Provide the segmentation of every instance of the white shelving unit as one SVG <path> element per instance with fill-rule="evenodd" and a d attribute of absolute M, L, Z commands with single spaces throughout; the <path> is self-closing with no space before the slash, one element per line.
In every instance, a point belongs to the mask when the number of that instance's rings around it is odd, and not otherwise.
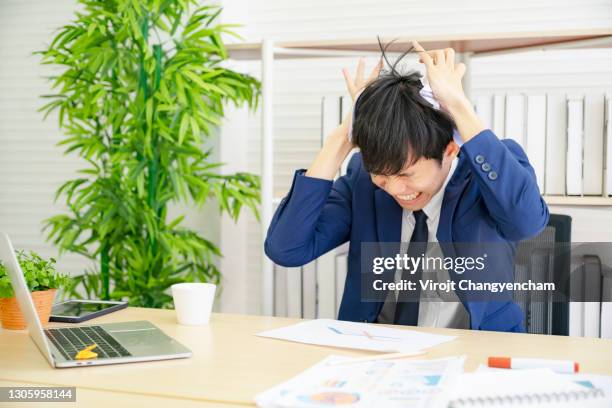
<path fill-rule="evenodd" d="M 573 206 L 612 206 L 612 197 L 594 196 L 560 196 L 544 195 L 543 197 L 548 205 Z"/>
<path fill-rule="evenodd" d="M 273 180 L 273 80 L 275 59 L 296 58 L 363 56 L 372 53 L 379 55 L 379 46 L 376 38 L 361 39 L 357 38 L 321 41 L 274 41 L 266 39 L 260 42 L 235 44 L 228 45 L 230 59 L 243 60 L 261 60 L 262 102 L 261 174 L 262 196 L 261 219 L 262 225 L 262 240 L 265 239 L 266 227 L 272 218 L 275 202 Z M 390 53 L 404 51 L 410 47 L 410 39 L 417 39 L 425 49 L 435 49 L 451 47 L 457 51 L 457 57 L 469 67 L 470 59 L 474 57 L 535 50 L 612 47 L 612 28 L 607 29 L 587 30 L 497 33 L 484 33 L 464 35 L 422 37 L 418 36 L 397 38 L 389 49 Z M 272 316 L 274 288 L 273 263 L 263 254 L 262 259 L 263 289 L 263 314 Z M 550 204 L 565 205 L 612 205 L 612 197 L 565 197 L 545 196 L 546 201 Z M 464 80 L 464 88 L 469 96 L 470 80 L 467 74 Z M 383 38 L 383 43 L 387 43 L 395 38 Z"/>

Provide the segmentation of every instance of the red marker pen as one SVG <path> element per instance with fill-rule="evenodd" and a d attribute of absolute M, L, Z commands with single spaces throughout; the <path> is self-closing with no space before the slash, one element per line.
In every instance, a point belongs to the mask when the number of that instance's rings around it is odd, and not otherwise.
<path fill-rule="evenodd" d="M 548 368 L 559 373 L 577 373 L 579 370 L 579 363 L 567 360 L 534 359 L 526 358 L 494 357 L 488 357 L 488 366 L 495 368 L 517 369 L 536 368 Z"/>

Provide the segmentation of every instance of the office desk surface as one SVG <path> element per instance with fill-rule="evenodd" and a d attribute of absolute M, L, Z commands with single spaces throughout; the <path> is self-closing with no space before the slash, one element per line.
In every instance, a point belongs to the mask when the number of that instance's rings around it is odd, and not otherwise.
<path fill-rule="evenodd" d="M 244 408 L 245 404 L 231 404 L 172 398 L 154 396 L 141 394 L 95 390 L 81 387 L 76 388 L 76 402 L 63 402 L 58 404 L 57 402 L 25 402 L 13 403 L 12 406 L 19 408 L 71 408 L 75 406 L 90 408 L 108 408 L 127 407 L 152 408 Z M 23 382 L 0 380 L 0 387 L 39 387 L 42 385 L 38 383 L 35 384 Z M 8 404 L 4 405 L 0 402 L 0 406 L 9 406 Z"/>
<path fill-rule="evenodd" d="M 247 405 L 252 404 L 255 394 L 286 380 L 331 354 L 362 356 L 374 353 L 302 344 L 254 336 L 258 332 L 295 323 L 297 319 L 245 315 L 213 314 L 210 325 L 197 327 L 177 325 L 174 311 L 138 308 L 130 308 L 86 322 L 82 325 L 134 320 L 149 320 L 192 350 L 193 358 L 187 359 L 105 366 L 53 369 L 47 363 L 25 331 L 0 331 L 0 380 L 19 383 L 44 384 L 75 386 L 94 391 L 107 391 L 117 393 L 131 393 L 154 397 Z M 447 329 L 411 328 L 415 330 L 459 336 L 454 341 L 432 348 L 424 358 L 436 358 L 463 354 L 467 356 L 466 371 L 472 371 L 490 355 L 501 355 L 575 360 L 580 363 L 582 372 L 612 375 L 612 340 Z"/>

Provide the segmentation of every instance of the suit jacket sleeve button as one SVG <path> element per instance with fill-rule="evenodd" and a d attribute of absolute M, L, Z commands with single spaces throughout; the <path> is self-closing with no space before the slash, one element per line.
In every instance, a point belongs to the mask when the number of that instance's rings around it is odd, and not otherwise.
<path fill-rule="evenodd" d="M 477 164 L 481 164 L 484 163 L 485 159 L 484 156 L 479 154 L 475 157 L 475 161 Z"/>
<path fill-rule="evenodd" d="M 491 165 L 488 163 L 486 162 L 481 165 L 481 169 L 486 172 L 489 172 L 491 169 Z"/>
<path fill-rule="evenodd" d="M 494 171 L 492 171 L 488 173 L 488 178 L 491 180 L 496 180 L 498 176 L 498 174 Z"/>

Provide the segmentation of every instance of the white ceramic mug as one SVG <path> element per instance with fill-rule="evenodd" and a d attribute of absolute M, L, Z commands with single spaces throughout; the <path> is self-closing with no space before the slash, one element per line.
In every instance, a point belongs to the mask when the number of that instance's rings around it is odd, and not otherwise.
<path fill-rule="evenodd" d="M 171 286 L 178 323 L 184 325 L 204 325 L 209 323 L 210 317 L 212 310 L 216 289 L 216 285 L 208 283 L 179 283 Z"/>

